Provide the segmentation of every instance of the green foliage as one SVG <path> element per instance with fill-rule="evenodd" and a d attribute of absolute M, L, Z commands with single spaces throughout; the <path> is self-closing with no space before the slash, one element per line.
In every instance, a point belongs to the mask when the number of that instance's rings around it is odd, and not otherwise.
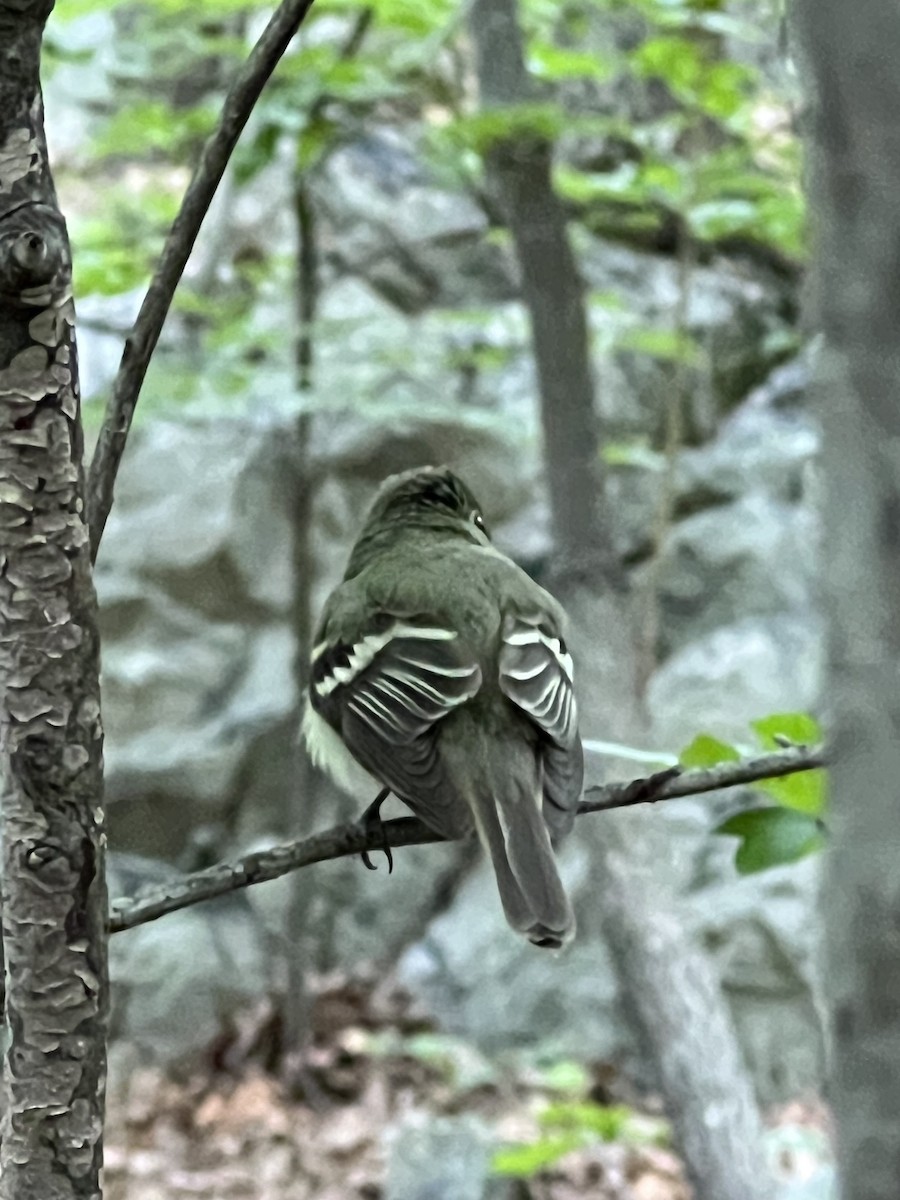
<path fill-rule="evenodd" d="M 823 816 L 827 805 L 826 774 L 824 770 L 813 770 L 762 781 L 759 787 L 783 806 L 814 817 Z M 764 749 L 773 750 L 780 748 L 787 742 L 802 745 L 814 744 L 822 740 L 821 728 L 814 718 L 805 713 L 789 713 L 770 716 L 752 723 L 752 727 L 757 734 Z"/>
<path fill-rule="evenodd" d="M 603 83 L 610 79 L 616 72 L 616 65 L 612 59 L 593 52 L 583 52 L 558 46 L 550 42 L 535 38 L 530 41 L 528 56 L 528 68 L 537 78 L 548 81 L 557 81 L 583 78 Z"/>
<path fill-rule="evenodd" d="M 757 116 L 784 108 L 766 89 L 756 70 L 729 60 L 723 39 L 759 38 L 760 30 L 726 12 L 719 0 L 593 0 L 571 7 L 550 0 L 521 0 L 527 65 L 536 82 L 534 103 L 479 112 L 470 88 L 470 51 L 458 0 L 371 0 L 319 0 L 267 86 L 235 154 L 232 177 L 241 189 L 278 158 L 312 175 L 342 141 L 386 120 L 417 124 L 431 165 L 442 182 L 481 191 L 484 155 L 501 140 L 538 139 L 555 145 L 554 178 L 560 194 L 571 203 L 573 222 L 594 233 L 653 237 L 660 229 L 686 227 L 700 242 L 757 241 L 795 260 L 805 253 L 797 142 L 785 125 L 776 132 Z M 203 140 L 212 128 L 225 88 L 246 55 L 269 5 L 257 0 L 151 0 L 136 6 L 117 0 L 66 0 L 52 15 L 47 41 L 57 62 L 80 64 L 92 51 L 67 48 L 67 21 L 117 8 L 115 87 L 106 112 L 98 111 L 88 173 L 100 172 L 92 217 L 71 222 L 78 293 L 129 291 L 147 278 Z M 247 365 L 260 351 L 280 357 L 289 371 L 290 346 L 252 330 L 242 274 L 229 262 L 226 287 L 242 293 L 233 299 L 193 297 L 180 303 L 199 306 L 205 349 L 218 345 L 217 384 L 235 394 L 252 374 Z M 611 297 L 602 335 L 603 352 L 627 351 L 693 370 L 703 369 L 703 350 L 686 335 L 663 327 L 635 327 L 627 296 Z M 644 119 L 622 116 L 619 96 L 643 93 L 652 84 L 654 98 Z M 611 13 L 628 14 L 629 40 L 597 36 Z M 653 452 L 636 446 L 609 449 L 632 465 L 659 466 Z M 502 365 L 499 351 L 477 348 L 469 357 L 480 370 Z M 347 53 L 347 37 L 367 8 L 372 21 L 351 55 Z M 130 204 L 117 184 L 124 168 L 141 177 Z M 574 151 L 580 143 L 592 149 L 582 157 Z M 661 84 L 669 101 L 657 103 Z M 504 241 L 505 230 L 488 235 Z"/>
<path fill-rule="evenodd" d="M 666 469 L 665 455 L 650 446 L 649 439 L 645 437 L 621 442 L 608 441 L 603 444 L 601 452 L 603 461 L 610 466 L 634 468 L 660 473 Z"/>
<path fill-rule="evenodd" d="M 682 766 L 689 768 L 708 768 L 729 761 L 740 761 L 741 755 L 736 748 L 708 734 L 699 734 L 693 740 L 679 755 L 679 761 Z"/>
<path fill-rule="evenodd" d="M 716 60 L 695 41 L 684 37 L 662 36 L 646 40 L 635 52 L 632 60 L 636 73 L 661 79 L 689 111 L 726 121 L 741 112 L 749 94 L 753 76 L 749 69 L 736 63 Z"/>
<path fill-rule="evenodd" d="M 576 1134 L 571 1134 L 544 1137 L 532 1143 L 506 1146 L 496 1151 L 492 1158 L 491 1165 L 493 1173 L 500 1176 L 518 1178 L 530 1178 L 542 1170 L 552 1165 L 565 1155 L 583 1144 L 582 1139 Z"/>
<path fill-rule="evenodd" d="M 493 109 L 485 109 L 457 119 L 432 134 L 432 145 L 439 150 L 451 147 L 456 150 L 472 150 L 481 156 L 499 142 L 530 137 L 552 142 L 565 130 L 573 130 L 573 119 L 559 103 L 547 102 L 524 104 Z M 575 120 L 574 125 L 584 131 L 589 122 Z"/>
<path fill-rule="evenodd" d="M 618 76 L 663 83 L 674 101 L 671 110 L 620 132 L 622 138 L 638 147 L 641 153 L 610 171 L 582 172 L 571 166 L 560 166 L 557 178 L 561 192 L 579 204 L 629 204 L 644 209 L 644 226 L 652 227 L 651 210 L 659 205 L 679 216 L 698 239 L 713 242 L 736 237 L 769 245 L 794 259 L 804 254 L 804 218 L 797 139 L 785 132 L 773 135 L 757 119 L 758 110 L 779 107 L 754 69 L 722 57 L 719 39 L 722 35 L 748 40 L 759 39 L 759 31 L 712 6 L 703 6 L 694 0 L 632 0 L 612 6 L 642 13 L 648 35 L 620 58 Z"/>
<path fill-rule="evenodd" d="M 758 781 L 752 786 L 777 801 L 777 807 L 757 808 L 734 815 L 718 827 L 716 832 L 740 839 L 736 854 L 736 866 L 741 873 L 748 873 L 795 861 L 821 849 L 824 844 L 824 828 L 822 820 L 827 808 L 826 772 L 819 768 Z M 750 723 L 760 745 L 745 751 L 750 756 L 785 748 L 789 745 L 813 745 L 821 742 L 822 732 L 819 724 L 810 714 L 795 712 L 770 715 Z M 707 734 L 700 734 L 680 753 L 679 760 L 684 767 L 707 768 L 726 762 L 740 761 L 744 756 L 739 748 Z"/>
<path fill-rule="evenodd" d="M 469 1042 L 451 1035 L 430 1032 L 403 1036 L 393 1028 L 362 1036 L 365 1052 L 375 1057 L 386 1058 L 402 1057 L 411 1058 L 426 1065 L 455 1090 L 464 1091 L 485 1086 L 496 1086 L 498 1078 L 496 1067 Z"/>
<path fill-rule="evenodd" d="M 653 358 L 665 361 L 697 366 L 702 359 L 702 351 L 696 341 L 689 335 L 675 330 L 644 327 L 636 327 L 625 331 L 616 338 L 615 344 L 618 349 L 629 349 L 638 351 Z"/>
<path fill-rule="evenodd" d="M 73 260 L 74 289 L 76 296 L 95 294 L 113 295 L 128 292 L 147 281 L 151 273 L 153 261 L 162 246 L 163 238 L 177 212 L 178 200 L 176 195 L 158 186 L 148 175 L 134 189 L 108 188 L 105 197 L 108 215 L 102 219 L 73 219 L 70 228 L 73 244 L 78 248 Z"/>
<path fill-rule="evenodd" d="M 535 1071 L 541 1085 L 544 1089 L 566 1096 L 576 1096 L 585 1094 L 590 1082 L 588 1074 L 583 1064 L 571 1059 L 554 1059 L 548 1062 L 538 1064 Z"/>
<path fill-rule="evenodd" d="M 542 1127 L 548 1129 L 570 1130 L 603 1141 L 634 1140 L 632 1125 L 634 1112 L 625 1105 L 603 1106 L 594 1103 L 565 1101 L 552 1104 L 540 1114 L 539 1120 Z"/>
<path fill-rule="evenodd" d="M 150 262 L 136 255 L 122 241 L 119 230 L 104 221 L 88 221 L 72 227 L 72 236 L 79 249 L 73 264 L 73 286 L 76 296 L 85 296 L 93 294 L 116 295 L 128 292 L 148 279 Z"/>
<path fill-rule="evenodd" d="M 132 156 L 136 147 L 140 147 L 143 155 L 159 152 L 177 161 L 212 132 L 217 116 L 217 108 L 212 105 L 195 106 L 177 110 L 165 102 L 146 100 L 123 107 L 111 115 L 93 149 L 97 158 Z"/>
<path fill-rule="evenodd" d="M 740 839 L 735 860 L 738 872 L 747 874 L 796 861 L 823 848 L 825 841 L 819 822 L 807 814 L 786 808 L 769 807 L 736 814 L 719 826 L 716 832 Z"/>
<path fill-rule="evenodd" d="M 665 1122 L 646 1117 L 623 1105 L 605 1106 L 586 1101 L 565 1100 L 549 1104 L 539 1115 L 538 1119 L 543 1135 L 532 1143 L 504 1146 L 493 1155 L 492 1164 L 494 1174 L 508 1177 L 529 1178 L 550 1166 L 572 1150 L 599 1142 L 620 1142 L 632 1145 L 667 1144 L 669 1135 Z"/>
<path fill-rule="evenodd" d="M 774 750 L 783 747 L 786 743 L 798 745 L 813 745 L 822 740 L 822 731 L 819 722 L 809 714 L 800 712 L 790 712 L 770 715 L 751 722 L 751 726 L 758 736 L 763 749 Z"/>
<path fill-rule="evenodd" d="M 113 10 L 122 0 L 67 0 L 64 4 L 58 6 L 53 13 L 53 26 L 64 26 L 82 17 L 95 13 Z M 55 35 L 51 26 L 51 37 L 55 37 Z"/>
<path fill-rule="evenodd" d="M 416 0 L 373 0 L 365 5 L 372 9 L 378 26 L 417 39 L 430 37 L 443 28 L 459 14 L 454 0 L 437 0 L 425 6 Z M 361 7 L 359 0 L 322 0 L 320 11 L 324 13 L 328 12 L 357 14 Z"/>

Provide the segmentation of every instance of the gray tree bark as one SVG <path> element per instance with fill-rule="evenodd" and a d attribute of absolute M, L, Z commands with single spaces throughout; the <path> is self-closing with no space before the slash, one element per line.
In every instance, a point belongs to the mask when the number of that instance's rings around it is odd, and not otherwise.
<path fill-rule="evenodd" d="M 809 83 L 813 165 L 809 188 L 817 250 L 813 303 L 826 339 L 817 386 L 825 433 L 826 525 L 826 579 L 830 624 L 829 698 L 833 707 L 833 842 L 826 883 L 826 973 L 833 1033 L 831 1098 L 837 1118 L 843 1200 L 894 1200 L 900 1185 L 900 876 L 897 864 L 900 829 L 900 320 L 900 76 L 900 9 L 894 0 L 797 0 L 794 11 Z"/>
<path fill-rule="evenodd" d="M 568 239 L 565 215 L 551 185 L 551 146 L 537 137 L 498 144 L 489 153 L 488 170 L 512 231 L 521 273 L 523 299 L 529 311 L 540 389 L 546 465 L 558 555 L 555 588 L 569 610 L 579 670 L 593 685 L 582 707 L 584 730 L 593 736 L 634 738 L 645 725 L 639 695 L 636 644 L 624 581 L 598 507 L 601 498 L 600 457 L 583 289 Z M 708 959 L 688 935 L 666 872 L 666 836 L 652 816 L 635 813 L 610 814 L 593 832 L 591 850 L 604 928 L 627 998 L 656 1074 L 698 1200 L 762 1200 L 771 1190 L 762 1154 L 760 1118 L 722 994 Z M 524 63 L 516 0 L 474 0 L 470 18 L 482 104 L 493 109 L 533 99 Z"/>
<path fill-rule="evenodd" d="M 5 1200 L 66 1200 L 100 1196 L 107 989 L 102 769 L 96 614 L 84 504 L 82 457 L 69 246 L 48 166 L 39 78 L 42 31 L 53 0 L 0 0 L 0 784 L 2 804 L 2 892 L 8 1043 L 4 1065 L 0 1195 Z"/>

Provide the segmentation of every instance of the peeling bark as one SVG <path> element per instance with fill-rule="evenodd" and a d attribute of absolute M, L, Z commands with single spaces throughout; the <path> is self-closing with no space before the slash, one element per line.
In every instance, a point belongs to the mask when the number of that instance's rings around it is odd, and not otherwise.
<path fill-rule="evenodd" d="M 39 79 L 41 36 L 53 0 L 0 0 L 0 789 L 3 849 L 2 905 L 9 1043 L 4 1062 L 0 1196 L 5 1200 L 62 1200 L 100 1196 L 107 987 L 102 770 L 96 607 L 84 510 L 82 452 L 69 245 L 48 165 Z"/>

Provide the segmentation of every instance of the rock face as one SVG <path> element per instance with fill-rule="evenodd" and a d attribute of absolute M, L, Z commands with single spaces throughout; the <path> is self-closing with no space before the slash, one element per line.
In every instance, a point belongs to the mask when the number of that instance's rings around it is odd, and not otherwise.
<path fill-rule="evenodd" d="M 184 417 L 147 420 L 133 433 L 99 562 L 110 829 L 118 890 L 127 895 L 146 874 L 190 865 L 194 854 L 219 857 L 351 818 L 373 797 L 343 797 L 319 779 L 300 794 L 295 596 L 305 590 L 315 611 L 337 578 L 367 499 L 386 473 L 427 462 L 447 462 L 464 474 L 482 501 L 498 543 L 539 575 L 549 548 L 528 327 L 509 244 L 487 235 L 489 220 L 477 202 L 436 182 L 422 165 L 412 137 L 384 128 L 342 146 L 329 160 L 315 191 L 325 266 L 316 341 L 318 391 L 311 394 L 312 525 L 308 552 L 294 572 L 295 407 L 289 353 L 291 316 L 282 294 L 264 298 L 251 324 L 285 354 L 248 378 L 246 416 Z M 747 742 L 749 719 L 777 711 L 816 707 L 823 646 L 816 593 L 818 432 L 802 404 L 806 367 L 799 359 L 773 369 L 784 345 L 781 296 L 747 270 L 726 263 L 694 271 L 686 319 L 699 351 L 686 412 L 688 441 L 674 472 L 675 520 L 657 565 L 647 563 L 664 477 L 657 445 L 671 365 L 640 350 L 640 334 L 669 331 L 680 284 L 675 262 L 607 243 L 581 231 L 578 249 L 593 325 L 598 404 L 610 446 L 608 501 L 614 535 L 638 587 L 655 579 L 663 633 L 646 698 L 659 748 L 675 752 L 699 731 Z M 445 1024 L 495 1051 L 533 1045 L 641 1066 L 603 943 L 587 848 L 575 836 L 563 864 L 579 910 L 579 941 L 559 962 L 536 955 L 508 935 L 488 869 L 464 870 L 464 847 L 425 847 L 401 853 L 393 876 L 335 862 L 115 937 L 116 1033 L 167 1064 L 189 1062 L 242 1004 L 280 986 L 289 956 L 320 969 L 369 959 L 398 964 L 400 978 Z M 821 1078 L 822 1052 L 811 963 L 816 874 L 814 862 L 738 880 L 729 843 L 710 832 L 733 797 L 670 804 L 662 814 L 690 915 L 717 962 L 760 1093 L 766 1100 L 795 1093 Z M 88 392 L 107 385 L 120 342 L 107 331 L 128 325 L 135 296 L 84 305 L 80 346 Z M 261 243 L 286 210 L 283 175 L 243 191 L 210 236 L 227 243 L 230 221 Z M 187 340 L 176 313 L 163 348 L 173 363 Z M 471 1129 L 430 1131 L 451 1146 Z M 217 380 L 213 365 L 199 392 L 208 400 Z"/>
<path fill-rule="evenodd" d="M 390 1136 L 385 1200 L 483 1200 L 490 1173 L 490 1135 L 483 1122 L 471 1116 L 431 1117 L 424 1121 L 408 1120 L 395 1127 Z"/>
<path fill-rule="evenodd" d="M 297 697 L 292 665 L 289 482 L 273 447 L 291 436 L 289 427 L 157 421 L 140 429 L 130 450 L 97 576 L 102 602 L 111 826 L 114 848 L 185 865 L 190 840 L 206 830 L 214 857 L 348 818 L 370 799 L 341 797 L 320 782 L 312 803 L 292 791 Z M 562 961 L 536 955 L 508 935 L 490 872 L 482 863 L 447 891 L 460 869 L 460 847 L 425 847 L 401 853 L 393 876 L 364 872 L 356 862 L 329 863 L 286 880 L 116 936 L 113 945 L 117 1032 L 168 1063 L 189 1061 L 239 1006 L 277 986 L 288 910 L 299 895 L 305 923 L 317 931 L 305 952 L 318 968 L 374 957 L 399 963 L 399 977 L 448 1026 L 494 1052 L 541 1043 L 562 1054 L 589 1053 L 640 1069 L 639 1055 L 602 941 L 588 853 L 576 835 L 564 858 L 567 881 L 577 899 L 580 938 Z M 659 577 L 667 655 L 649 684 L 648 703 L 661 748 L 676 750 L 701 730 L 748 742 L 748 720 L 772 711 L 815 707 L 822 647 L 812 572 L 816 545 L 814 469 L 816 430 L 797 407 L 784 408 L 777 379 L 736 409 L 716 441 L 686 453 L 677 485 L 687 516 L 672 529 Z M 760 1094 L 767 1099 L 794 1094 L 822 1078 L 822 1048 L 812 968 L 816 865 L 813 861 L 739 880 L 734 872 L 731 843 L 710 831 L 740 800 L 732 795 L 668 805 L 662 813 L 690 914 L 717 963 Z M 365 501 L 385 472 L 425 461 L 450 460 L 482 495 L 501 544 L 538 563 L 545 547 L 537 454 L 528 434 L 485 430 L 483 424 L 399 417 L 386 427 L 349 417 L 313 426 L 317 476 L 311 573 L 316 606 L 337 577 Z M 141 876 L 124 858 L 119 887 L 128 894 Z M 621 539 L 635 512 L 622 509 Z M 652 488 L 638 506 L 652 512 Z"/>

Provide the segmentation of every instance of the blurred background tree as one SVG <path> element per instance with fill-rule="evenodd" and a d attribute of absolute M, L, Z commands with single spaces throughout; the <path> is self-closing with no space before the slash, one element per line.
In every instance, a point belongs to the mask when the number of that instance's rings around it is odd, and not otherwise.
<path fill-rule="evenodd" d="M 294 742 L 310 617 L 333 582 L 369 494 L 387 472 L 425 461 L 447 461 L 472 483 L 505 550 L 567 595 L 583 640 L 582 684 L 591 737 L 611 743 L 591 756 L 593 779 L 635 772 L 627 759 L 721 761 L 780 738 L 812 741 L 822 648 L 816 586 L 818 428 L 803 405 L 807 363 L 796 321 L 804 245 L 793 73 L 780 39 L 780 7 L 721 0 L 524 1 L 518 14 L 528 89 L 496 106 L 484 93 L 492 62 L 478 62 L 478 28 L 459 4 L 317 2 L 253 114 L 194 252 L 149 372 L 97 569 L 103 633 L 113 891 L 356 814 L 360 803 L 311 778 Z M 251 1068 L 279 1075 L 297 1104 L 358 1114 L 380 1072 L 371 1029 L 385 1022 L 395 1040 L 386 1060 L 431 1064 L 434 1049 L 409 1049 L 412 1031 L 453 1038 L 449 1112 L 420 1134 L 430 1163 L 445 1137 L 455 1156 L 481 1163 L 480 1194 L 511 1176 L 510 1195 L 551 1195 L 553 1172 L 588 1172 L 602 1142 L 593 1108 L 517 1137 L 524 1157 L 491 1158 L 499 1134 L 474 1097 L 502 1076 L 533 1081 L 545 1103 L 652 1105 L 653 1090 L 682 1074 L 693 1129 L 717 1124 L 687 1076 L 698 1046 L 733 1020 L 760 1101 L 768 1106 L 814 1095 L 822 1079 L 822 1034 L 813 957 L 821 782 L 803 775 L 761 792 L 678 804 L 644 819 L 592 818 L 566 860 L 579 911 L 580 941 L 564 962 L 538 964 L 506 939 L 487 877 L 457 846 L 409 849 L 390 880 L 336 862 L 116 938 L 114 1084 L 129 1099 L 130 1067 L 145 1062 L 228 1089 Z M 96 426 L 146 282 L 226 87 L 267 14 L 259 4 L 70 2 L 55 13 L 46 44 L 48 131 L 73 242 L 86 420 Z M 820 1130 L 808 1107 L 776 1137 L 786 1173 L 827 1186 Z M 747 1164 L 740 1195 L 762 1194 L 750 1096 L 726 1086 Z M 505 190 L 496 165 L 505 145 L 526 148 L 538 170 Z M 406 1133 L 389 1153 L 387 1196 L 407 1188 Z M 685 1002 L 671 1026 L 648 984 Z M 474 1084 L 456 1060 L 478 1054 L 484 1079 Z M 703 1180 L 699 1153 L 689 1167 L 699 1196 L 716 1194 Z M 295 1145 L 284 1178 L 311 1173 Z M 693 937 L 711 951 L 715 975 L 690 950 Z M 135 1187 L 125 1155 L 112 1186 Z M 731 1016 L 719 1016 L 719 981 Z"/>

